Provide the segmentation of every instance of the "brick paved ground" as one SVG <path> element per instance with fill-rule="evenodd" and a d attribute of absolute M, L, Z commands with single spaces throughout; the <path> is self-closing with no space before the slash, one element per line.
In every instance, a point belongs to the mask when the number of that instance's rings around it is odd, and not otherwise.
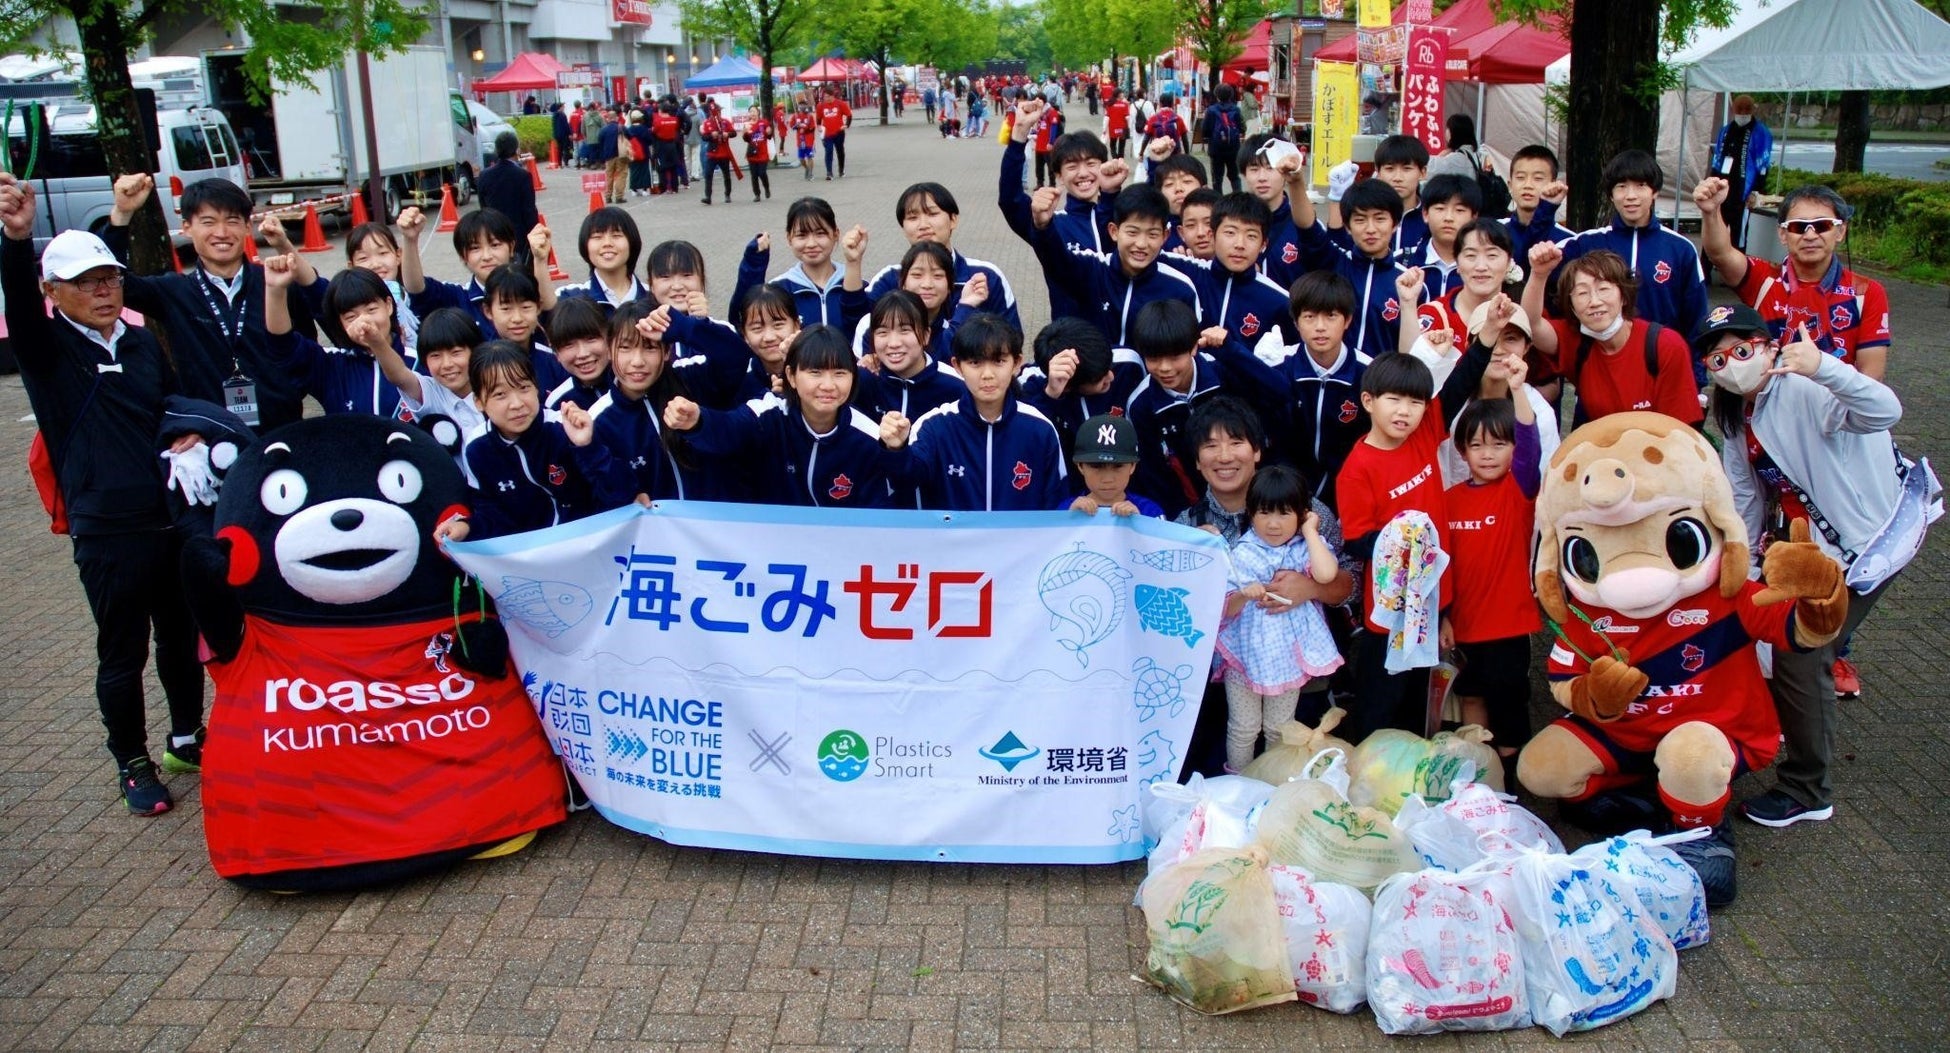
<path fill-rule="evenodd" d="M 289 898 L 242 892 L 213 877 L 203 849 L 196 778 L 171 777 L 181 807 L 153 821 L 129 817 L 116 797 L 91 696 L 91 630 L 65 541 L 47 534 L 20 462 L 30 430 L 18 381 L 0 381 L 0 523 L 18 541 L 0 552 L 0 574 L 15 605 L 0 617 L 17 647 L 0 699 L 0 1045 L 21 1049 L 270 1049 L 283 1050 L 911 1048 L 1273 1049 L 1381 1045 L 1370 1017 L 1341 1018 L 1293 1004 L 1211 1021 L 1186 1012 L 1129 978 L 1144 955 L 1143 919 L 1126 905 L 1143 867 L 923 866 L 821 861 L 673 848 L 580 814 L 519 856 L 368 894 Z M 1945 1048 L 1948 837 L 1938 824 L 1950 763 L 1938 687 L 1950 674 L 1942 530 L 1856 641 L 1868 697 L 1843 707 L 1836 820 L 1780 832 L 1741 826 L 1742 898 L 1715 918 L 1712 944 L 1685 954 L 1676 998 L 1580 1042 L 1641 1049 Z M 787 199 L 808 189 L 830 196 L 843 220 L 867 223 L 877 264 L 901 247 L 889 195 L 912 178 L 939 177 L 962 196 L 961 246 L 1016 275 L 1032 327 L 1045 313 L 1030 254 L 1005 231 L 993 206 L 995 143 L 940 143 L 927 129 L 862 127 L 853 134 L 853 175 L 833 185 L 778 171 L 773 203 L 700 206 L 690 199 L 632 203 L 649 239 L 690 237 L 708 250 L 718 296 L 728 295 L 736 245 L 761 227 L 778 231 Z M 1950 313 L 1943 290 L 1895 285 L 1895 384 L 1911 407 L 1899 434 L 1904 447 L 1950 457 L 1944 372 L 1918 367 L 1950 351 Z M 550 173 L 543 205 L 569 231 L 585 209 L 572 172 Z M 1427 1040 L 1428 1048 L 1544 1045 L 1545 1031 Z M 435 273 L 457 275 L 450 252 L 434 248 Z M 151 729 L 167 727 L 157 702 Z"/>

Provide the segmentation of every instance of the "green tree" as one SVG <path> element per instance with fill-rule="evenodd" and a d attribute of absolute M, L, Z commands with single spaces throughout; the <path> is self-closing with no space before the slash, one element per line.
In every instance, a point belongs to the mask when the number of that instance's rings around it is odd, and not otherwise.
<path fill-rule="evenodd" d="M 34 51 L 36 34 L 49 21 L 71 20 L 76 27 L 87 90 L 96 106 L 97 130 L 111 176 L 155 172 L 155 158 L 144 139 L 138 102 L 128 70 L 128 56 L 149 39 L 158 18 L 208 17 L 239 38 L 251 41 L 244 65 L 257 92 L 268 95 L 272 78 L 298 80 L 343 62 L 347 53 L 361 47 L 373 54 L 393 53 L 416 40 L 427 27 L 417 5 L 400 0 L 310 0 L 300 17 L 262 0 L 0 0 L 0 50 Z M 157 273 L 171 268 L 169 225 L 154 194 L 134 219 L 131 232 L 131 261 L 140 273 Z"/>
<path fill-rule="evenodd" d="M 1116 50 L 1111 38 L 1109 12 L 1112 0 L 1042 0 L 1040 8 L 1050 44 L 1052 63 L 1069 68 L 1082 68 L 1099 61 Z"/>
<path fill-rule="evenodd" d="M 818 7 L 814 0 L 678 0 L 685 27 L 693 37 L 729 39 L 756 57 L 759 70 L 759 113 L 769 115 L 774 112 L 773 86 L 770 73 L 778 57 L 803 43 Z"/>
<path fill-rule="evenodd" d="M 1499 14 L 1537 24 L 1561 19 L 1568 26 L 1571 45 L 1571 75 L 1568 90 L 1567 141 L 1577 144 L 1566 159 L 1565 178 L 1570 190 L 1568 225 L 1574 228 L 1594 226 L 1606 201 L 1599 185 L 1603 164 L 1618 152 L 1628 149 L 1656 150 L 1659 96 L 1676 82 L 1672 69 L 1661 62 L 1661 54 L 1683 48 L 1701 26 L 1726 27 L 1739 6 L 1737 0 L 1498 0 Z"/>
<path fill-rule="evenodd" d="M 1171 24 L 1180 27 L 1194 57 L 1208 68 L 1207 90 L 1216 89 L 1220 81 L 1221 66 L 1242 54 L 1244 40 L 1256 24 L 1270 13 L 1284 6 L 1283 0 L 1171 0 L 1177 16 Z"/>
<path fill-rule="evenodd" d="M 1110 44 L 1109 54 L 1114 70 L 1117 59 L 1127 55 L 1138 57 L 1139 91 L 1148 91 L 1149 86 L 1144 80 L 1148 75 L 1149 59 L 1173 46 L 1178 37 L 1177 0 L 1107 0 Z"/>
<path fill-rule="evenodd" d="M 915 39 L 903 46 L 903 54 L 909 60 L 934 67 L 945 76 L 970 64 L 984 60 L 996 54 L 1001 15 L 997 5 L 986 0 L 965 0 L 953 17 L 933 17 L 926 31 L 915 34 Z"/>
<path fill-rule="evenodd" d="M 1039 7 L 1004 3 L 999 10 L 997 39 L 993 58 L 1004 61 L 1022 61 L 1029 73 L 1036 74 L 1050 69 L 1053 64 L 1052 44 L 1042 11 Z"/>

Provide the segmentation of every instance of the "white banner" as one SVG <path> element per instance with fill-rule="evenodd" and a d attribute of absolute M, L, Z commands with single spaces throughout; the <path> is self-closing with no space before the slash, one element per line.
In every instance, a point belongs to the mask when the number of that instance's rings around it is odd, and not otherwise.
<path fill-rule="evenodd" d="M 1225 546 L 1216 536 L 1153 519 L 1049 513 L 840 512 L 767 506 L 675 502 L 647 511 L 634 506 L 547 531 L 451 546 L 457 562 L 481 579 L 509 626 L 514 655 L 552 743 L 610 822 L 677 844 L 829 857 L 1039 863 L 1106 863 L 1141 857 L 1140 787 L 1177 776 L 1207 678 L 1226 584 Z"/>

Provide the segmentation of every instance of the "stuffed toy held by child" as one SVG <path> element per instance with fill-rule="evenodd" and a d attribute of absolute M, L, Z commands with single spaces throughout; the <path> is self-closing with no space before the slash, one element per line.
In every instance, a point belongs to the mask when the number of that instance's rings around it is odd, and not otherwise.
<path fill-rule="evenodd" d="M 1555 635 L 1548 665 L 1553 696 L 1568 712 L 1539 733 L 1520 753 L 1517 775 L 1538 796 L 1590 803 L 1606 793 L 1650 781 L 1673 826 L 1713 828 L 1712 836 L 1674 847 L 1700 874 L 1712 904 L 1731 902 L 1735 892 L 1734 850 L 1726 817 L 1732 779 L 1772 763 L 1781 739 L 1777 716 L 1757 659 L 1755 642 L 1807 650 L 1834 639 L 1847 612 L 1847 595 L 1840 568 L 1809 541 L 1805 520 L 1794 524 L 1791 540 L 1769 546 L 1761 566 L 1765 583 L 1749 581 L 1747 536 L 1717 454 L 1697 431 L 1675 419 L 1652 412 L 1611 414 L 1571 432 L 1549 463 L 1538 499 L 1535 592 Z"/>
<path fill-rule="evenodd" d="M 187 592 L 212 660 L 209 668 L 216 685 L 201 776 L 206 839 L 216 872 L 243 885 L 285 891 L 341 889 L 403 878 L 470 857 L 510 852 L 564 816 L 564 779 L 526 694 L 510 670 L 505 632 L 461 586 L 463 575 L 437 548 L 430 534 L 438 523 L 463 508 L 467 489 L 449 450 L 415 425 L 349 413 L 309 419 L 276 430 L 242 453 L 224 475 L 213 536 L 191 540 L 184 555 Z"/>

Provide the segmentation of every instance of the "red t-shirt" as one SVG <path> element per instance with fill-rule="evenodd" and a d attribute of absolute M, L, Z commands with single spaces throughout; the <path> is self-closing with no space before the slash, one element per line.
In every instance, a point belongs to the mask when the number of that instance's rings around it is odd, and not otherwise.
<path fill-rule="evenodd" d="M 1120 138 L 1127 137 L 1129 133 L 1129 118 L 1130 108 L 1128 102 L 1121 100 L 1109 103 L 1106 109 L 1108 133 L 1111 138 Z"/>
<path fill-rule="evenodd" d="M 1856 275 L 1836 260 L 1820 282 L 1802 282 L 1787 268 L 1749 256 L 1747 273 L 1736 293 L 1741 300 L 1757 308 L 1777 340 L 1792 340 L 1795 328 L 1805 323 L 1819 348 L 1853 366 L 1857 350 L 1864 347 L 1885 347 L 1890 344 L 1889 313 L 1885 289 L 1875 280 Z"/>
<path fill-rule="evenodd" d="M 1601 608 L 1581 608 L 1608 636 L 1604 640 L 1581 619 L 1574 618 L 1562 627 L 1570 643 L 1555 641 L 1548 658 L 1548 675 L 1554 683 L 1587 673 L 1588 660 L 1611 653 L 1606 641 L 1629 653 L 1632 666 L 1647 674 L 1650 685 L 1617 721 L 1600 725 L 1603 734 L 1624 749 L 1651 754 L 1670 730 L 1688 721 L 1703 721 L 1721 730 L 1742 747 L 1748 763 L 1757 770 L 1770 764 L 1779 749 L 1780 729 L 1775 707 L 1759 666 L 1754 643 L 1762 640 L 1780 648 L 1789 647 L 1788 628 L 1793 602 L 1760 607 L 1752 599 L 1763 585 L 1749 581 L 1733 600 L 1722 598 L 1716 583 L 1651 618 L 1635 619 Z"/>
<path fill-rule="evenodd" d="M 842 100 L 827 100 L 818 105 L 817 114 L 822 135 L 828 137 L 843 134 L 852 115 L 851 107 Z"/>
<path fill-rule="evenodd" d="M 1534 519 L 1534 501 L 1525 496 L 1515 477 L 1508 473 L 1489 485 L 1462 484 L 1446 490 L 1445 550 L 1450 555 L 1455 597 L 1447 611 L 1457 642 L 1478 643 L 1530 635 L 1541 628 L 1539 611 L 1533 597 L 1529 571 Z"/>
<path fill-rule="evenodd" d="M 1436 527 L 1439 542 L 1447 552 L 1446 531 L 1448 516 L 1437 450 L 1449 435 L 1439 399 L 1431 400 L 1419 427 L 1395 450 L 1383 450 L 1362 439 L 1355 442 L 1336 478 L 1336 497 L 1344 538 L 1357 539 L 1378 531 L 1398 513 L 1413 510 L 1426 513 Z M 1372 619 L 1372 596 L 1363 600 L 1368 629 L 1378 633 L 1386 631 Z M 1442 578 L 1441 595 L 1446 607 L 1451 576 L 1446 568 Z"/>
<path fill-rule="evenodd" d="M 501 841 L 564 820 L 564 778 L 530 700 L 516 677 L 487 678 L 458 668 L 445 654 L 455 622 L 450 615 L 410 624 L 348 628 L 292 627 L 247 615 L 242 648 L 233 660 L 208 666 L 215 685 L 201 786 L 205 835 L 213 867 L 224 878 L 395 860 Z"/>
<path fill-rule="evenodd" d="M 1463 289 L 1459 285 L 1437 299 L 1423 302 L 1417 309 L 1417 320 L 1421 331 L 1425 334 L 1437 330 L 1446 330 L 1457 336 L 1451 346 L 1461 351 L 1467 338 L 1466 326 L 1467 320 L 1458 313 L 1455 304 L 1456 297 Z"/>
<path fill-rule="evenodd" d="M 793 115 L 789 126 L 797 133 L 797 144 L 802 148 L 808 148 L 813 145 L 817 123 L 816 118 L 809 112 L 800 112 Z"/>
<path fill-rule="evenodd" d="M 720 116 L 714 116 L 704 120 L 700 129 L 700 138 L 705 148 L 707 158 L 715 160 L 729 160 L 733 157 L 730 141 L 735 134 L 735 129 L 730 121 Z"/>
<path fill-rule="evenodd" d="M 770 161 L 771 124 L 761 118 L 753 120 L 743 137 L 748 144 L 747 159 L 755 163 L 766 163 Z"/>
<path fill-rule="evenodd" d="M 1575 375 L 1578 346 L 1584 339 L 1574 319 L 1552 319 L 1559 341 L 1558 372 L 1576 385 L 1578 399 L 1587 422 L 1617 412 L 1644 410 L 1663 413 L 1691 425 L 1704 419 L 1697 395 L 1690 353 L 1682 334 L 1663 326 L 1657 342 L 1658 376 L 1648 376 L 1645 367 L 1644 344 L 1649 322 L 1635 318 L 1623 348 L 1610 353 L 1595 345 L 1586 355 L 1581 375 Z"/>

